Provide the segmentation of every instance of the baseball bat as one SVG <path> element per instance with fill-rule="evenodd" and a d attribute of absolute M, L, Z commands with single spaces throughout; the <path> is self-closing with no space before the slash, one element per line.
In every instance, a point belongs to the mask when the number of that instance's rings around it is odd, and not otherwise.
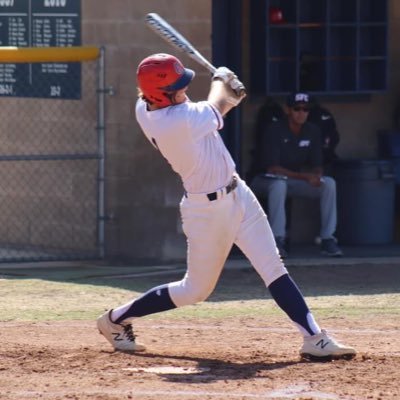
<path fill-rule="evenodd" d="M 156 13 L 150 13 L 146 15 L 145 20 L 146 25 L 173 47 L 178 50 L 185 53 L 196 62 L 204 67 L 212 73 L 215 73 L 216 67 L 209 62 L 189 41 L 159 15 Z M 242 83 L 238 80 L 235 81 L 239 84 L 237 86 L 231 85 L 232 89 L 239 95 L 245 92 L 245 89 Z"/>

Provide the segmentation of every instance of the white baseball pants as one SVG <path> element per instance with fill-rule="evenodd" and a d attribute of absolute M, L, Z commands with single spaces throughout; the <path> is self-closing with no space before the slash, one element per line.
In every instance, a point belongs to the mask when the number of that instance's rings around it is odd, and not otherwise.
<path fill-rule="evenodd" d="M 169 284 L 169 293 L 174 304 L 178 307 L 195 303 L 207 299 L 214 289 L 216 285 L 233 243 L 239 247 L 249 260 L 267 286 L 287 272 L 278 253 L 273 235 L 264 212 L 255 196 L 243 180 L 238 177 L 238 184 L 235 190 L 227 194 L 222 191 L 218 192 L 218 198 L 212 202 L 203 194 L 190 194 L 182 199 L 180 206 L 183 226 L 183 230 L 187 238 L 187 271 L 183 279 Z"/>

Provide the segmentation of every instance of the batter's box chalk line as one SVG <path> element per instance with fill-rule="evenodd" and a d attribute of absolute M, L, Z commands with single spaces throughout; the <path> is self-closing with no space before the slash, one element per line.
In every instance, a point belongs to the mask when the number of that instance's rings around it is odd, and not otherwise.
<path fill-rule="evenodd" d="M 265 396 L 266 398 L 281 399 L 298 399 L 298 395 L 309 397 L 315 400 L 350 400 L 350 398 L 345 398 L 335 394 L 318 391 L 312 389 L 309 384 L 305 383 L 299 384 L 291 385 L 285 388 L 278 389 L 271 392 L 266 393 Z"/>

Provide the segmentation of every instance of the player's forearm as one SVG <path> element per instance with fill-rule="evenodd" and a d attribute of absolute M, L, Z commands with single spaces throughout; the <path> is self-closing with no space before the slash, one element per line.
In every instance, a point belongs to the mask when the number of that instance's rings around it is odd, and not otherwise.
<path fill-rule="evenodd" d="M 225 84 L 222 80 L 216 79 L 211 82 L 211 86 L 210 91 L 208 97 L 208 101 L 216 107 L 223 116 L 227 114 L 230 110 L 236 106 L 232 100 L 235 99 L 240 102 L 240 98 L 234 93 L 230 87 Z"/>

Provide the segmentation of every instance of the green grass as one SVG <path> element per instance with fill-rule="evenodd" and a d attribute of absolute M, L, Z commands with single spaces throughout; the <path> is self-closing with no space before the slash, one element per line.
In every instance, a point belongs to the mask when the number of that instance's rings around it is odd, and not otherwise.
<path fill-rule="evenodd" d="M 9 279 L 0 282 L 0 294 L 2 301 L 0 304 L 0 310 L 1 320 L 27 320 L 31 321 L 54 320 L 87 319 L 98 315 L 100 311 L 121 302 L 129 300 L 132 294 L 126 290 L 92 285 L 88 284 L 83 284 L 56 282 L 34 279 L 19 280 Z"/>
<path fill-rule="evenodd" d="M 21 280 L 9 279 L 0 281 L 0 313 L 2 321 L 43 321 L 66 320 L 80 320 L 93 319 L 106 309 L 122 304 L 137 296 L 140 292 L 109 286 L 64 282 L 56 282 L 37 279 L 27 279 Z M 337 296 L 307 297 L 307 301 L 315 315 L 330 317 L 344 315 L 349 316 L 372 315 L 400 315 L 400 307 L 394 306 L 400 303 L 400 294 L 382 294 L 365 297 L 343 295 Z M 202 319 L 220 319 L 232 317 L 278 315 L 281 311 L 270 298 L 261 299 L 231 300 L 221 300 L 221 294 L 217 289 L 215 294 L 206 302 L 174 310 L 162 315 L 177 319 L 192 317 Z M 155 315 L 151 318 L 159 318 L 161 315 Z"/>
<path fill-rule="evenodd" d="M 182 276 L 182 272 L 173 272 L 169 275 L 127 278 L 109 278 L 105 275 L 124 273 L 140 272 L 142 270 L 123 267 L 109 268 L 81 268 L 17 269 L 13 270 L 0 268 L 0 290 L 0 321 L 92 320 L 106 309 L 126 303 L 151 287 L 170 281 L 179 280 Z M 354 273 L 354 282 L 338 274 L 341 281 L 335 282 L 335 274 L 331 275 L 329 280 L 320 279 L 321 272 L 314 268 L 308 271 L 298 270 L 294 274 L 304 290 L 308 304 L 317 317 L 355 317 L 368 315 L 372 318 L 376 316 L 400 317 L 400 293 L 397 276 L 387 276 L 385 282 L 381 275 L 375 279 L 370 278 L 373 285 L 360 285 L 358 276 Z M 250 317 L 280 315 L 282 312 L 271 299 L 268 291 L 257 274 L 249 270 L 224 271 L 213 294 L 206 302 L 151 316 L 156 319 L 165 317 L 179 319 L 191 317 L 201 319 L 221 319 L 233 317 Z"/>

